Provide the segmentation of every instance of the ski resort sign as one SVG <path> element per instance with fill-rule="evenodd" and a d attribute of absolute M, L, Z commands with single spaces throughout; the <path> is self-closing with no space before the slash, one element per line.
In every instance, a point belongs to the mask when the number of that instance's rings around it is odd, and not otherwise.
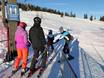
<path fill-rule="evenodd" d="M 17 4 L 9 4 L 11 3 L 7 4 L 6 9 L 7 20 L 14 21 L 19 21 L 20 20 L 19 13 L 19 8 Z"/>

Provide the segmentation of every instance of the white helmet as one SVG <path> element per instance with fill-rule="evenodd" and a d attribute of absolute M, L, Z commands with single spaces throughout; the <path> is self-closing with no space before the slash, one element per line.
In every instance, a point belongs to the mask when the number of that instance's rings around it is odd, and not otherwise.
<path fill-rule="evenodd" d="M 59 27 L 59 31 L 62 32 L 63 31 L 63 27 L 61 27 L 63 26 Z"/>

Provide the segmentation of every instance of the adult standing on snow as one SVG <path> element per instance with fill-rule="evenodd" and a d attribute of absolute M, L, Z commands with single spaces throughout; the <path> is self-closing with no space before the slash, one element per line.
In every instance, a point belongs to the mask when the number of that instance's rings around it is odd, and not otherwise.
<path fill-rule="evenodd" d="M 29 32 L 29 38 L 31 43 L 34 50 L 34 54 L 31 62 L 30 70 L 30 74 L 32 74 L 36 69 L 35 65 L 36 65 L 37 60 L 39 56 L 39 51 L 41 51 L 41 53 L 44 52 L 45 48 L 47 48 L 45 37 L 43 30 L 41 26 L 41 19 L 42 18 L 36 17 L 33 19 L 34 23 Z M 46 65 L 46 59 L 47 55 L 43 57 L 42 60 L 43 61 L 41 65 L 43 67 L 40 69 L 44 69 Z"/>
<path fill-rule="evenodd" d="M 17 52 L 17 57 L 14 63 L 12 73 L 15 73 L 17 70 L 21 59 L 23 59 L 22 66 L 22 70 L 21 74 L 25 73 L 27 64 L 28 54 L 28 47 L 29 45 L 27 33 L 25 29 L 27 25 L 25 22 L 19 22 L 18 26 L 15 33 L 15 41 Z"/>

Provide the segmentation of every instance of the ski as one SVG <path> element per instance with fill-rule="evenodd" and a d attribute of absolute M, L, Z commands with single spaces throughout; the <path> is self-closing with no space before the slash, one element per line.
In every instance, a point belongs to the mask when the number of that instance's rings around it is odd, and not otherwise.
<path fill-rule="evenodd" d="M 31 72 L 30 70 L 27 77 L 25 78 L 30 78 L 34 73 L 38 71 L 41 67 L 36 68 L 34 71 Z"/>
<path fill-rule="evenodd" d="M 44 72 L 45 71 L 45 67 L 44 69 L 40 69 L 39 74 L 38 72 L 37 78 L 40 78 Z"/>
<path fill-rule="evenodd" d="M 8 78 L 11 78 L 13 76 L 21 69 L 22 65 L 21 64 L 15 73 L 11 73 L 10 76 L 6 77 Z M 27 63 L 29 63 L 30 62 L 30 58 L 29 58 Z"/>
<path fill-rule="evenodd" d="M 7 77 L 10 78 L 13 76 L 21 69 L 22 65 L 20 66 L 19 67 L 13 74 L 12 72 L 10 76 Z"/>

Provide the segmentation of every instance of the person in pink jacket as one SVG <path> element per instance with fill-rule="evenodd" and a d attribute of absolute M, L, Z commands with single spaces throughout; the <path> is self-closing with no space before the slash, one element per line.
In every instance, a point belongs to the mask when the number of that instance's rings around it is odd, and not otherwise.
<path fill-rule="evenodd" d="M 20 61 L 22 60 L 22 69 L 21 74 L 24 74 L 26 69 L 28 56 L 28 45 L 29 45 L 27 33 L 25 29 L 27 25 L 25 22 L 20 22 L 15 33 L 15 41 L 17 53 L 17 57 L 14 63 L 12 73 L 15 73 L 17 70 L 19 66 Z"/>

